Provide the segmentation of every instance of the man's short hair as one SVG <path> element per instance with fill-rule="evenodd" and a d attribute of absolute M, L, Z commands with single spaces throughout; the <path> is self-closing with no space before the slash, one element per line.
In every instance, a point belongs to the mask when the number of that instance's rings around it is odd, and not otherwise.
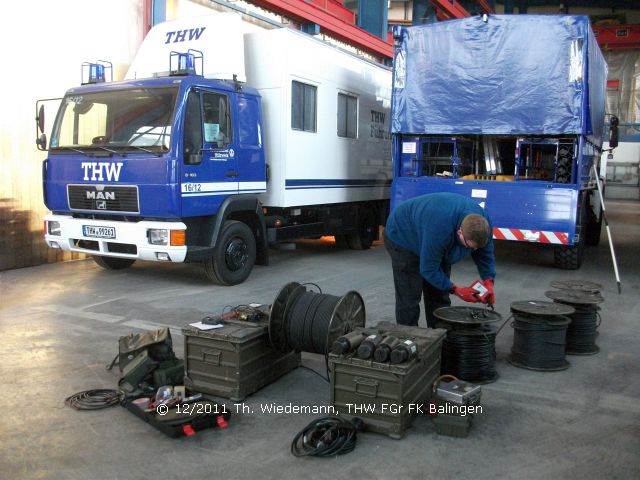
<path fill-rule="evenodd" d="M 464 238 L 468 241 L 472 241 L 481 248 L 487 245 L 490 239 L 491 234 L 489 224 L 486 218 L 478 214 L 470 214 L 465 216 L 460 227 Z"/>

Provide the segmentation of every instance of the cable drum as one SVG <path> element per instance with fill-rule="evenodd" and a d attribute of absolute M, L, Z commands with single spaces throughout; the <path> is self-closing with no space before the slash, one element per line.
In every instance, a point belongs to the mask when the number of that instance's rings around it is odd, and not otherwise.
<path fill-rule="evenodd" d="M 565 357 L 566 336 L 567 328 L 571 320 L 568 316 L 575 311 L 572 307 L 551 302 L 537 301 L 522 301 L 512 303 L 511 308 L 514 319 L 512 326 L 514 330 L 514 337 L 511 352 L 507 359 L 513 365 L 522 368 L 541 371 L 556 371 L 563 370 L 569 367 L 569 363 Z"/>
<path fill-rule="evenodd" d="M 326 355 L 334 341 L 343 334 L 353 331 L 357 327 L 363 327 L 365 323 L 365 311 L 363 299 L 356 291 L 350 291 L 341 297 L 310 291 L 303 285 L 293 282 L 285 285 L 276 298 L 272 305 L 269 322 L 269 334 L 271 343 L 274 348 L 283 351 L 295 350 Z"/>
<path fill-rule="evenodd" d="M 442 351 L 442 364 L 441 373 L 453 375 L 463 380 L 475 383 L 489 383 L 497 380 L 498 375 L 494 367 L 496 355 L 495 346 L 496 330 L 488 326 L 483 326 L 477 330 L 467 330 L 453 329 L 449 331 L 443 342 Z"/>
<path fill-rule="evenodd" d="M 566 341 L 566 354 L 573 355 L 591 355 L 599 352 L 599 348 L 595 342 L 598 333 L 597 330 L 600 324 L 597 304 L 604 301 L 603 297 L 597 292 L 583 290 L 579 291 L 565 290 L 553 290 L 545 293 L 546 296 L 552 299 L 557 303 L 569 306 L 574 309 L 574 313 L 569 315 L 571 322 L 568 327 Z"/>
<path fill-rule="evenodd" d="M 494 368 L 496 355 L 495 346 L 495 340 L 499 330 L 488 324 L 502 320 L 500 313 L 482 308 L 470 307 L 442 307 L 434 310 L 434 315 L 438 320 L 436 327 L 448 329 L 447 335 L 443 341 L 441 374 L 449 374 L 463 380 L 475 383 L 491 383 L 498 379 L 498 374 Z"/>

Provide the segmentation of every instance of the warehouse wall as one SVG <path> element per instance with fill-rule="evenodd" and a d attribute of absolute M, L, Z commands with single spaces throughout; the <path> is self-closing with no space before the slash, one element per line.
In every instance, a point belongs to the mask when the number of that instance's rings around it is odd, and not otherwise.
<path fill-rule="evenodd" d="M 36 149 L 35 104 L 37 99 L 61 97 L 68 88 L 80 84 L 81 65 L 82 61 L 108 60 L 114 64 L 114 79 L 121 79 L 143 38 L 144 2 L 137 0 L 66 0 L 62 3 L 43 0 L 13 2 L 0 18 L 0 42 L 2 46 L 2 86 L 0 96 L 0 270 L 28 266 L 72 257 L 46 247 L 42 237 L 43 216 L 47 212 L 42 200 L 41 183 L 41 165 L 47 154 Z M 47 136 L 52 125 L 54 108 L 47 110 Z"/>

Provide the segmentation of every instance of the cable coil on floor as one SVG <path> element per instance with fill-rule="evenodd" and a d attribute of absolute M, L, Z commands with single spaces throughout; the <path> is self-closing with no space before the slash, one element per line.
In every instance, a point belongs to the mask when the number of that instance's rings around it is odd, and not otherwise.
<path fill-rule="evenodd" d="M 591 355 L 599 352 L 599 348 L 595 343 L 597 334 L 597 330 L 601 323 L 601 319 L 598 312 L 599 308 L 597 304 L 604 301 L 603 297 L 596 291 L 560 289 L 546 292 L 545 295 L 554 300 L 555 303 L 567 305 L 574 309 L 574 313 L 569 315 L 571 322 L 568 327 L 566 338 L 566 354 L 573 355 Z"/>
<path fill-rule="evenodd" d="M 567 328 L 570 322 L 568 316 L 574 312 L 573 308 L 568 306 L 550 302 L 538 301 L 521 301 L 512 303 L 511 308 L 514 319 L 512 326 L 514 330 L 513 346 L 507 361 L 518 367 L 541 371 L 552 371 L 563 370 L 569 367 L 569 363 L 565 357 L 566 336 Z"/>
<path fill-rule="evenodd" d="M 287 337 L 289 346 L 295 350 L 313 353 L 326 354 L 326 342 L 332 313 L 341 297 L 308 291 L 293 300 L 292 307 L 288 309 L 289 315 L 286 320 L 287 326 Z"/>
<path fill-rule="evenodd" d="M 494 367 L 496 355 L 495 346 L 495 340 L 499 330 L 487 324 L 498 321 L 502 318 L 498 313 L 484 308 L 466 307 L 442 307 L 434 311 L 434 316 L 438 319 L 437 326 L 449 330 L 442 344 L 442 357 L 441 374 L 449 374 L 468 382 L 481 383 L 489 383 L 494 381 L 499 377 Z"/>
<path fill-rule="evenodd" d="M 466 381 L 478 383 L 484 383 L 495 381 L 497 377 L 494 365 L 496 355 L 495 348 L 496 331 L 489 327 L 483 327 L 476 332 L 460 330 L 451 330 L 443 341 L 442 352 L 442 372 L 446 372 Z"/>
<path fill-rule="evenodd" d="M 269 321 L 269 336 L 272 346 L 278 350 L 283 351 L 295 350 L 326 355 L 331 345 L 339 336 L 352 331 L 357 327 L 363 327 L 365 323 L 365 312 L 364 303 L 361 296 L 356 291 L 350 291 L 341 297 L 315 292 L 307 289 L 305 285 L 293 282 L 283 287 L 272 304 Z M 313 285 L 319 290 L 319 286 Z"/>

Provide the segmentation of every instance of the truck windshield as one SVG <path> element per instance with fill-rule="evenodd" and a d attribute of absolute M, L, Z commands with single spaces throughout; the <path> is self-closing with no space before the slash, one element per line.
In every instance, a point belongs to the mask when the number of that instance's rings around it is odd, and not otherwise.
<path fill-rule="evenodd" d="M 149 151 L 157 153 L 169 150 L 173 117 L 177 94 L 177 87 L 169 88 L 142 88 L 123 90 L 114 90 L 76 95 L 70 94 L 64 98 L 52 133 L 51 149 L 78 149 L 82 151 L 96 149 L 124 152 L 129 151 Z"/>

